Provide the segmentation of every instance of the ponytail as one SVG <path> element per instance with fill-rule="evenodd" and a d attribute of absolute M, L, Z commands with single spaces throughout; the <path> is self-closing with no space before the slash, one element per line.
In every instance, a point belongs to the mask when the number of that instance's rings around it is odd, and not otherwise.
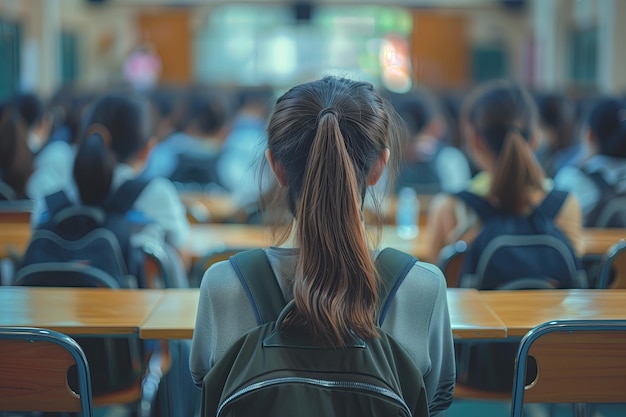
<path fill-rule="evenodd" d="M 373 261 L 368 247 L 363 223 L 361 219 L 361 207 L 364 184 L 360 184 L 354 163 L 350 156 L 339 124 L 340 116 L 337 110 L 328 108 L 321 111 L 317 119 L 317 128 L 306 163 L 300 196 L 296 209 L 297 225 L 296 236 L 300 249 L 294 289 L 295 308 L 286 321 L 286 326 L 306 324 L 319 339 L 334 347 L 344 346 L 355 335 L 365 339 L 378 336 L 375 326 L 378 282 Z"/>
<path fill-rule="evenodd" d="M 78 192 L 83 203 L 87 205 L 98 205 L 102 203 L 106 197 L 110 189 L 113 177 L 113 172 L 116 161 L 113 154 L 105 142 L 105 136 L 99 132 L 95 132 L 88 135 L 81 143 L 76 155 L 73 170 L 74 179 L 78 187 Z"/>
<path fill-rule="evenodd" d="M 496 200 L 498 207 L 506 213 L 515 214 L 522 214 L 530 206 L 529 188 L 541 188 L 544 179 L 544 175 L 530 148 L 519 131 L 512 128 L 506 135 L 503 145 L 499 155 L 489 195 Z"/>

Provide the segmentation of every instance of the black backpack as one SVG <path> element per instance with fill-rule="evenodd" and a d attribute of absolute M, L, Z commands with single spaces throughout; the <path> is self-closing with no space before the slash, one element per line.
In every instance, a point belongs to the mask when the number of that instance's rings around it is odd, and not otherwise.
<path fill-rule="evenodd" d="M 259 326 L 240 338 L 225 354 L 204 378 L 202 390 L 202 416 L 245 416 L 261 414 L 268 417 L 289 415 L 306 416 L 428 416 L 428 407 L 422 374 L 403 348 L 380 329 L 380 338 L 365 341 L 356 338 L 343 349 L 321 347 L 304 328 L 280 330 L 281 321 L 293 306 L 293 301 L 285 305 L 282 293 L 263 250 L 251 250 L 231 257 L 231 263 L 236 271 L 256 313 Z M 392 249 L 384 249 L 377 258 L 377 267 L 382 280 L 379 325 L 383 320 L 395 292 L 416 261 L 414 257 Z"/>
<path fill-rule="evenodd" d="M 554 220 L 568 195 L 564 191 L 552 190 L 529 215 L 517 216 L 504 213 L 495 208 L 487 201 L 478 195 L 465 191 L 456 194 L 466 205 L 473 209 L 482 222 L 482 229 L 465 254 L 461 271 L 459 286 L 483 290 L 504 289 L 511 285 L 520 288 L 524 285 L 521 281 L 527 282 L 530 288 L 577 288 L 587 286 L 587 279 L 580 260 L 566 236 L 556 225 Z"/>
<path fill-rule="evenodd" d="M 583 170 L 589 179 L 593 181 L 598 188 L 600 193 L 600 198 L 592 210 L 585 216 L 584 223 L 585 227 L 618 228 L 622 228 L 626 227 L 626 183 L 622 182 L 612 186 L 605 180 L 599 172 L 587 172 Z"/>
<path fill-rule="evenodd" d="M 16 281 L 25 280 L 44 285 L 49 282 L 63 283 L 63 286 L 84 286 L 85 282 L 82 276 L 86 274 L 94 277 L 107 287 L 145 287 L 144 256 L 140 248 L 134 248 L 130 242 L 131 234 L 140 228 L 141 224 L 131 221 L 130 217 L 132 205 L 148 183 L 142 180 L 131 180 L 126 182 L 109 197 L 102 206 L 85 206 L 72 203 L 65 192 L 61 191 L 46 197 L 49 216 L 34 232 L 15 277 Z"/>

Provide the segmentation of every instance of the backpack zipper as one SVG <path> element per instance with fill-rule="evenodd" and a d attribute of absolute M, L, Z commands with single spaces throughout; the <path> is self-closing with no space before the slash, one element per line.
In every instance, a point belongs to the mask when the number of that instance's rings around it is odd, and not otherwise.
<path fill-rule="evenodd" d="M 219 417 L 223 409 L 238 398 L 250 392 L 281 384 L 294 383 L 299 383 L 317 386 L 327 388 L 354 389 L 381 395 L 399 403 L 405 411 L 408 416 L 412 416 L 410 409 L 403 399 L 396 393 L 386 388 L 367 383 L 352 381 L 334 381 L 302 377 L 280 377 L 258 382 L 242 388 L 235 392 L 222 402 L 217 411 L 217 416 Z"/>

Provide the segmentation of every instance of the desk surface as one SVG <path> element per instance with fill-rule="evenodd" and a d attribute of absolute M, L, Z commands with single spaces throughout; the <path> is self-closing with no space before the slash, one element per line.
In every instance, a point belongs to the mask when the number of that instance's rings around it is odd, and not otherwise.
<path fill-rule="evenodd" d="M 558 319 L 578 319 L 582 320 L 601 319 L 626 319 L 626 290 L 520 290 L 516 291 L 484 291 L 480 292 L 481 297 L 493 310 L 506 326 L 509 336 L 523 336 L 534 327 L 545 322 Z"/>
<path fill-rule="evenodd" d="M 175 338 L 190 339 L 193 334 L 196 316 L 199 293 L 198 289 L 182 289 L 163 291 L 163 297 L 158 303 L 149 316 L 142 324 L 139 330 L 139 336 L 144 339 L 164 339 Z M 489 307 L 481 300 L 479 291 L 469 289 L 448 289 L 448 301 L 451 320 L 451 325 L 455 338 L 466 339 L 502 338 L 507 336 L 506 329 L 504 325 Z"/>
<path fill-rule="evenodd" d="M 158 290 L 122 290 L 75 288 L 6 287 L 0 287 L 0 326 L 15 326 L 40 327 L 76 335 L 136 335 L 141 324 L 156 305 L 163 292 Z"/>

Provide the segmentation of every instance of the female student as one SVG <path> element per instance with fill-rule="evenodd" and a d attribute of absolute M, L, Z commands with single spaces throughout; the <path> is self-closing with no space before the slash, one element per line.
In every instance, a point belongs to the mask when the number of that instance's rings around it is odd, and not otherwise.
<path fill-rule="evenodd" d="M 485 198 L 494 206 L 511 215 L 521 215 L 529 212 L 544 199 L 551 186 L 533 155 L 533 150 L 537 144 L 539 130 L 537 111 L 531 96 L 521 86 L 509 81 L 497 80 L 478 86 L 465 100 L 462 117 L 465 143 L 468 151 L 481 172 L 474 177 L 467 191 Z M 429 260 L 436 261 L 443 247 L 458 240 L 463 240 L 468 243 L 472 242 L 481 230 L 481 224 L 476 214 L 453 194 L 441 194 L 434 199 L 429 210 L 428 223 L 430 242 Z M 565 200 L 554 222 L 565 234 L 578 255 L 584 252 L 584 244 L 581 233 L 582 224 L 579 204 L 572 195 Z"/>
<path fill-rule="evenodd" d="M 445 245 L 461 240 L 468 244 L 468 249 L 464 256 L 458 286 L 490 290 L 502 289 L 547 288 L 575 288 L 587 285 L 577 254 L 583 251 L 580 208 L 574 197 L 563 192 L 553 192 L 533 154 L 538 134 L 538 120 L 535 104 L 530 95 L 519 85 L 508 81 L 492 81 L 477 87 L 465 100 L 462 117 L 466 145 L 472 158 L 481 171 L 473 180 L 466 192 L 436 197 L 431 204 L 428 221 L 431 259 L 436 259 Z M 510 392 L 517 343 L 457 345 L 457 383 L 487 391 Z"/>
<path fill-rule="evenodd" d="M 66 187 L 67 195 L 74 201 L 89 204 L 98 204 L 120 187 L 125 182 L 136 177 L 148 152 L 153 129 L 150 104 L 147 100 L 133 95 L 118 93 L 101 96 L 88 108 L 81 140 L 74 160 L 65 161 L 69 166 L 73 166 L 73 179 Z M 186 239 L 189 229 L 184 207 L 172 183 L 168 179 L 156 178 L 149 181 L 135 201 L 132 210 L 142 214 L 145 222 L 149 224 L 136 234 L 133 239 L 138 246 L 145 238 L 168 243 L 175 247 L 180 247 Z M 44 200 L 38 200 L 35 205 L 33 218 L 34 225 L 46 220 L 47 214 Z"/>
<path fill-rule="evenodd" d="M 395 136 L 390 110 L 370 84 L 331 77 L 296 86 L 279 98 L 268 126 L 268 147 L 266 154 L 294 222 L 290 234 L 264 250 L 286 301 L 295 300 L 295 314 L 290 318 L 295 325 L 306 319 L 309 328 L 329 345 L 344 346 L 346 335 L 353 331 L 364 339 L 376 336 L 374 320 L 377 303 L 377 277 L 374 262 L 379 252 L 369 247 L 361 210 L 366 189 L 377 182 L 388 161 Z M 432 265 L 416 262 L 398 289 L 382 328 L 407 350 L 423 374 L 430 410 L 433 415 L 448 408 L 451 403 L 455 376 L 453 345 L 447 306 L 445 281 L 440 271 Z M 204 377 L 234 341 L 256 326 L 253 310 L 230 262 L 220 262 L 209 268 L 203 278 L 189 367 L 195 383 L 201 385 Z"/>

